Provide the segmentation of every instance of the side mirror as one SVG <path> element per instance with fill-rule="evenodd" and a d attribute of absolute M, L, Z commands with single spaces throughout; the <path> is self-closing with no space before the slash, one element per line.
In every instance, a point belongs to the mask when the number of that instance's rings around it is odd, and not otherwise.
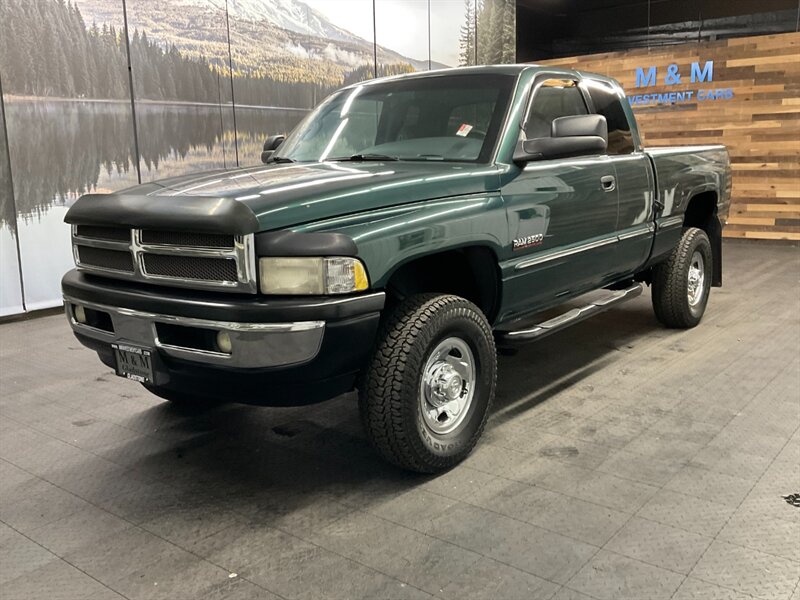
<path fill-rule="evenodd" d="M 267 163 L 276 149 L 282 144 L 285 139 L 286 135 L 273 135 L 268 137 L 264 144 L 261 156 L 262 163 Z"/>
<path fill-rule="evenodd" d="M 605 117 L 598 115 L 577 115 L 561 117 L 554 119 L 551 126 L 551 137 L 546 137 L 521 140 L 517 145 L 513 158 L 515 162 L 523 163 L 528 161 L 562 158 L 593 154 L 604 154 L 607 150 L 608 140 L 607 123 Z"/>

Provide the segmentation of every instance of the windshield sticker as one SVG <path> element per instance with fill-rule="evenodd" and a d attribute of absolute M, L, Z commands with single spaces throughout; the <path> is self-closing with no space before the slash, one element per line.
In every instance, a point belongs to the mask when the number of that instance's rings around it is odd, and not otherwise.
<path fill-rule="evenodd" d="M 473 128 L 473 126 L 465 123 L 462 123 L 456 133 L 456 135 L 464 137 L 466 137 L 470 132 Z"/>

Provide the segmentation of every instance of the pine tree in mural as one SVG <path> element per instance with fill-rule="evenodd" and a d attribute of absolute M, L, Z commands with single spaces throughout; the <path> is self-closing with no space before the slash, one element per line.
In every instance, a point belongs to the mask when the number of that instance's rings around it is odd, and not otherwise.
<path fill-rule="evenodd" d="M 496 2 L 492 0 L 488 0 L 480 3 L 478 13 L 478 64 L 496 64 L 501 54 L 501 40 L 496 36 L 498 23 L 497 19 L 498 7 Z"/>
<path fill-rule="evenodd" d="M 406 63 L 395 63 L 391 64 L 378 64 L 377 77 L 381 77 L 397 75 L 414 72 L 413 66 Z M 374 68 L 370 65 L 364 65 L 357 68 L 346 75 L 343 84 L 348 85 L 371 79 L 374 75 Z"/>
<path fill-rule="evenodd" d="M 515 62 L 516 26 L 516 12 L 514 0 L 465 0 L 465 21 L 461 28 L 460 47 L 460 62 L 461 66 L 475 64 L 475 41 L 477 37 L 477 64 L 498 64 Z"/>
<path fill-rule="evenodd" d="M 86 99 L 128 99 L 127 57 L 123 32 L 105 25 L 101 28 L 94 24 L 87 26 L 77 6 L 63 0 L 0 0 L 0 70 L 3 74 L 5 94 Z M 135 98 L 141 100 L 218 103 L 222 92 L 220 85 L 229 86 L 229 71 L 226 63 L 199 55 L 189 57 L 173 45 L 166 46 L 150 39 L 145 31 L 133 30 L 129 39 Z M 334 76 L 325 72 L 301 71 L 291 65 L 276 63 L 265 69 L 237 69 L 234 73 L 237 102 L 254 105 L 309 108 L 341 85 L 343 78 L 349 82 L 372 78 L 372 65 Z M 378 65 L 382 74 L 395 74 L 414 70 L 407 63 Z"/>
<path fill-rule="evenodd" d="M 513 0 L 505 0 L 503 11 L 503 17 L 501 25 L 502 49 L 501 58 L 500 62 L 507 64 L 512 64 L 516 62 L 516 7 Z"/>
<path fill-rule="evenodd" d="M 475 0 L 465 0 L 465 21 L 460 30 L 459 46 L 460 50 L 460 59 L 459 64 L 462 66 L 475 65 L 475 23 Z"/>
<path fill-rule="evenodd" d="M 123 98 L 127 90 L 124 77 L 126 61 L 124 47 L 117 31 L 105 26 L 101 29 L 94 25 L 88 29 L 78 8 L 61 0 L 1 0 L 0 5 L 0 70 L 4 74 L 5 93 L 41 96 Z"/>

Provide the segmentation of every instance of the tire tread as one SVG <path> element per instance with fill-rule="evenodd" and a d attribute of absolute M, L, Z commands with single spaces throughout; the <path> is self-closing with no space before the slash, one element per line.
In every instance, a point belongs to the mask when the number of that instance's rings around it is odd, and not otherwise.
<path fill-rule="evenodd" d="M 692 255 L 698 245 L 705 243 L 709 249 L 706 260 L 710 260 L 710 243 L 706 234 L 703 230 L 696 228 L 686 228 L 678 244 L 672 251 L 667 259 L 654 267 L 652 287 L 652 300 L 654 311 L 658 320 L 666 326 L 672 328 L 690 328 L 696 326 L 700 319 L 693 316 L 689 310 L 686 294 L 686 271 Z"/>
<path fill-rule="evenodd" d="M 438 472 L 452 467 L 471 451 L 483 431 L 489 412 L 489 406 L 484 412 L 478 429 L 458 456 L 437 456 L 424 452 L 415 441 L 416 433 L 407 431 L 404 393 L 408 384 L 406 373 L 412 364 L 419 365 L 424 362 L 424 350 L 416 342 L 425 328 L 435 320 L 444 316 L 467 318 L 479 325 L 494 352 L 494 342 L 491 329 L 477 307 L 460 296 L 435 294 L 418 294 L 407 299 L 396 307 L 380 328 L 377 345 L 370 364 L 359 381 L 359 406 L 364 428 L 371 443 L 386 460 L 399 467 L 425 473 Z M 496 382 L 496 369 L 492 369 L 492 393 Z"/>

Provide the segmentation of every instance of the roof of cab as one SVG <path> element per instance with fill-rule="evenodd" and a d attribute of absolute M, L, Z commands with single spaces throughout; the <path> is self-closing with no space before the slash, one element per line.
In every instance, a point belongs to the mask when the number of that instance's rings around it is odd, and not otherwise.
<path fill-rule="evenodd" d="M 578 71 L 561 67 L 553 67 L 534 64 L 501 64 L 499 65 L 484 65 L 464 67 L 457 67 L 415 72 L 388 76 L 364 81 L 346 86 L 341 89 L 347 89 L 355 87 L 372 85 L 400 79 L 441 76 L 480 74 L 511 75 L 517 76 L 524 71 L 529 70 L 536 71 L 545 70 L 578 76 Z"/>

